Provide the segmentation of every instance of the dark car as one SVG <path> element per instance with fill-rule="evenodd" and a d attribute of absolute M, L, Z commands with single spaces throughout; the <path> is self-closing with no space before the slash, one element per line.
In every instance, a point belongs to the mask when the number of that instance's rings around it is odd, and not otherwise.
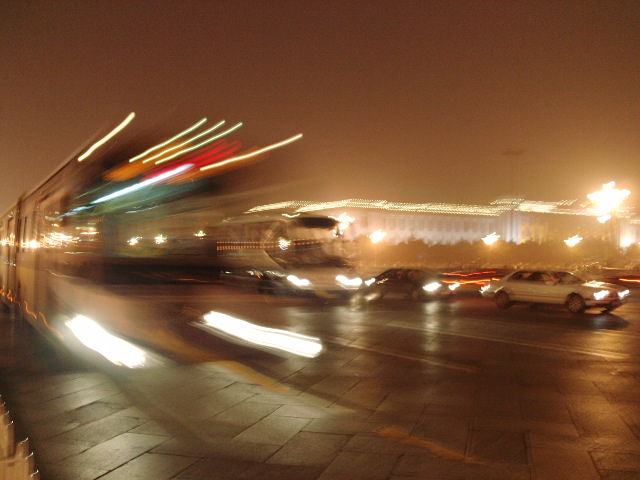
<path fill-rule="evenodd" d="M 439 274 L 428 270 L 418 269 L 395 268 L 387 270 L 366 282 L 368 291 L 374 298 L 378 299 L 388 295 L 400 295 L 415 300 L 422 300 L 430 298 L 438 298 L 447 297 L 454 294 L 455 290 L 460 285 L 457 283 L 445 283 Z"/>

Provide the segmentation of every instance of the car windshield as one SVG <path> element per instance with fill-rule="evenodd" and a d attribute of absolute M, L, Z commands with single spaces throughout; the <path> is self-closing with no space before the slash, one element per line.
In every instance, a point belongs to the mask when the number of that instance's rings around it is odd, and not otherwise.
<path fill-rule="evenodd" d="M 561 284 L 575 284 L 584 283 L 586 280 L 576 275 L 569 272 L 563 271 L 558 272 L 554 272 L 554 277 L 558 278 Z"/>

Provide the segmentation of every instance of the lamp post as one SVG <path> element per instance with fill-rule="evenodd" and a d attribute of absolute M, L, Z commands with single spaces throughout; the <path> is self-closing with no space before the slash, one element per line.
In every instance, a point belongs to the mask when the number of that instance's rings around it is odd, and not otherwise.
<path fill-rule="evenodd" d="M 377 265 L 377 244 L 379 243 L 386 237 L 387 233 L 379 229 L 370 234 L 369 237 L 374 247 L 374 265 Z"/>
<path fill-rule="evenodd" d="M 494 233 L 489 234 L 484 237 L 482 237 L 482 241 L 489 247 L 489 261 L 491 264 L 492 260 L 492 246 L 497 242 L 500 237 L 496 232 L 492 232 Z"/>
<path fill-rule="evenodd" d="M 608 221 L 613 218 L 612 216 L 625 199 L 629 196 L 631 192 L 625 189 L 619 189 L 615 188 L 616 182 L 612 181 L 603 185 L 601 190 L 588 194 L 587 198 L 594 203 L 594 209 L 597 216 L 597 220 L 604 225 Z M 605 261 L 608 256 L 608 245 L 609 241 L 603 231 L 603 240 L 605 243 Z"/>
<path fill-rule="evenodd" d="M 568 238 L 564 240 L 565 244 L 570 248 L 571 262 L 572 265 L 573 263 L 573 249 L 576 245 L 582 241 L 582 237 L 578 236 L 579 235 L 575 235 L 573 236 Z"/>

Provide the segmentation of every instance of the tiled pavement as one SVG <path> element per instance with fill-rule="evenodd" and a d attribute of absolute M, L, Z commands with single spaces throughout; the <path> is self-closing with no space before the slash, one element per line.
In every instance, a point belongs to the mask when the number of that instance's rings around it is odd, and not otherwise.
<path fill-rule="evenodd" d="M 29 436 L 43 480 L 228 479 L 444 479 L 501 479 L 626 480 L 640 477 L 640 396 L 635 365 L 574 358 L 559 352 L 538 360 L 534 351 L 524 351 L 507 366 L 499 361 L 500 345 L 489 356 L 495 357 L 493 368 L 474 373 L 436 368 L 420 371 L 421 384 L 410 379 L 414 363 L 399 361 L 398 365 L 370 364 L 370 358 L 354 353 L 336 371 L 312 364 L 288 366 L 295 389 L 248 378 L 230 364 L 207 364 L 122 372 L 90 368 L 42 346 L 40 339 L 2 315 L 0 319 L 0 388 L 17 425 L 18 436 Z M 379 389 L 381 375 L 391 385 L 385 390 Z"/>

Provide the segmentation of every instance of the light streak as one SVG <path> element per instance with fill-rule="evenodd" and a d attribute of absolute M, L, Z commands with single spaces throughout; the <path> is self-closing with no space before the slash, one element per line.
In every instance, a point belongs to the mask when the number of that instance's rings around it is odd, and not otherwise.
<path fill-rule="evenodd" d="M 225 136 L 241 127 L 243 124 L 241 122 L 227 130 L 210 138 L 192 147 L 188 148 L 176 153 L 171 156 L 161 160 L 155 161 L 156 165 L 166 162 L 186 153 L 193 151 L 218 139 Z"/>
<path fill-rule="evenodd" d="M 102 145 L 119 132 L 124 128 L 132 121 L 136 114 L 133 111 L 124 121 L 108 134 L 100 140 L 94 144 L 82 155 L 77 159 L 79 163 L 86 158 L 96 149 Z"/>
<path fill-rule="evenodd" d="M 226 165 L 232 163 L 252 157 L 273 149 L 286 145 L 295 141 L 303 137 L 301 133 L 283 141 L 263 148 L 248 154 L 243 155 L 230 158 L 230 159 L 200 168 L 201 171 L 203 171 L 214 168 L 218 168 Z"/>
<path fill-rule="evenodd" d="M 179 156 L 197 149 L 218 139 L 234 131 L 242 126 L 242 121 L 231 128 L 204 141 L 194 146 L 187 148 L 165 158 L 155 161 L 156 166 L 157 165 L 173 159 Z M 213 127 L 180 144 L 165 151 L 155 156 L 142 161 L 145 163 L 157 159 L 170 152 L 191 143 L 195 140 L 209 133 L 218 128 L 225 123 L 225 121 L 221 121 Z"/>
<path fill-rule="evenodd" d="M 197 123 L 181 132 L 162 143 L 153 147 L 138 155 L 128 160 L 130 163 L 135 161 L 145 156 L 150 153 L 163 147 L 187 134 L 196 129 L 206 122 L 208 118 L 204 118 Z"/>
<path fill-rule="evenodd" d="M 146 180 L 137 184 L 132 185 L 123 189 L 100 198 L 91 202 L 93 204 L 101 203 L 126 195 L 162 181 L 182 173 L 193 167 L 193 164 L 187 164 L 185 165 L 181 165 L 171 170 L 152 178 Z"/>
<path fill-rule="evenodd" d="M 322 349 L 322 344 L 318 338 L 306 336 L 284 330 L 264 327 L 218 312 L 212 311 L 203 317 L 205 322 L 194 323 L 194 325 L 215 332 L 220 332 L 240 340 L 257 345 L 284 351 L 311 358 L 318 356 Z"/>
<path fill-rule="evenodd" d="M 111 362 L 117 365 L 122 365 L 132 368 L 145 365 L 145 356 L 144 351 L 132 344 L 112 335 L 91 319 L 82 315 L 77 315 L 71 320 L 64 323 L 82 343 L 89 348 L 101 354 Z"/>

